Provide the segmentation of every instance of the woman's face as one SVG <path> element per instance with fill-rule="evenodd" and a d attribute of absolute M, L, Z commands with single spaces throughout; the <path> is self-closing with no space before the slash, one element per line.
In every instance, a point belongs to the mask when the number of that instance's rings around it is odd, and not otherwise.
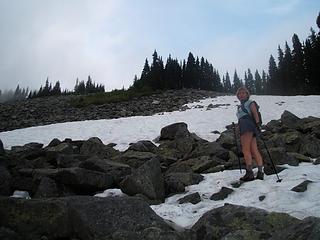
<path fill-rule="evenodd" d="M 246 91 L 245 90 L 241 90 L 239 91 L 237 96 L 240 101 L 246 100 L 248 96 Z"/>

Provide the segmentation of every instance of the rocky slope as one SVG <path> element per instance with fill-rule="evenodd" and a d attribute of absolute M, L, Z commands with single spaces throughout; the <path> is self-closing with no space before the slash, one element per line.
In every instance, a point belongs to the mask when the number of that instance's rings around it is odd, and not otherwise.
<path fill-rule="evenodd" d="M 232 128 L 224 131 L 216 142 L 208 142 L 189 132 L 186 123 L 176 123 L 161 129 L 159 147 L 148 141 L 141 141 L 134 143 L 125 151 L 121 152 L 114 149 L 112 144 L 106 145 L 97 138 L 92 138 L 86 141 L 60 140 L 54 138 L 48 146 L 38 143 L 31 143 L 6 150 L 0 142 L 0 239 L 153 239 L 182 239 L 186 240 L 219 239 L 320 239 L 320 219 L 313 217 L 300 220 L 283 213 L 272 213 L 253 208 L 231 205 L 226 205 L 208 212 L 190 229 L 183 229 L 158 217 L 147 204 L 158 204 L 172 194 L 184 192 L 186 186 L 198 183 L 203 180 L 202 174 L 238 168 L 238 162 Z M 267 123 L 263 135 L 275 164 L 299 165 L 300 162 L 311 161 L 310 157 L 319 157 L 320 149 L 320 118 L 310 117 L 301 119 L 286 110 L 279 119 Z M 101 199 L 91 196 L 96 193 L 109 188 L 117 188 L 126 193 L 127 197 L 109 197 Z M 213 193 L 212 200 L 226 198 L 240 186 L 233 186 L 232 189 L 224 188 L 218 193 Z M 15 189 L 28 191 L 32 199 L 15 199 L 9 197 Z M 195 204 L 202 201 L 199 193 L 181 199 L 181 203 L 189 202 Z M 293 191 L 308 191 L 306 185 L 311 182 L 304 182 L 296 186 Z M 275 174 L 273 169 L 268 162 L 265 167 L 266 174 Z M 313 163 L 319 164 L 319 159 Z M 267 153 L 263 151 L 265 159 Z M 277 166 L 278 171 L 283 170 Z"/>
<path fill-rule="evenodd" d="M 183 110 L 183 105 L 192 102 L 208 97 L 214 97 L 220 94 L 215 92 L 198 90 L 180 90 L 176 91 L 167 91 L 163 93 L 134 99 L 131 101 L 98 105 L 91 105 L 86 107 L 80 108 L 73 107 L 70 103 L 71 100 L 78 96 L 64 96 L 39 98 L 10 103 L 0 103 L 0 132 L 21 128 L 50 124 L 54 123 L 75 121 L 105 119 L 143 115 L 150 115 L 166 111 Z"/>

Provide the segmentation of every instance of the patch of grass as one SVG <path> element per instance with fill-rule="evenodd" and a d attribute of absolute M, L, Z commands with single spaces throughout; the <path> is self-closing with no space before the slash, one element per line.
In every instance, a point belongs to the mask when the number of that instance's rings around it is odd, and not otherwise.
<path fill-rule="evenodd" d="M 129 101 L 135 98 L 139 98 L 145 96 L 149 96 L 153 94 L 158 94 L 161 92 L 159 91 L 154 91 L 150 89 L 144 88 L 146 89 L 136 90 L 132 89 L 126 90 L 114 90 L 110 92 L 103 93 L 99 93 L 79 96 L 71 100 L 70 104 L 74 107 L 79 107 L 77 108 L 85 107 L 91 105 L 100 105 L 108 103 L 115 103 L 120 102 Z"/>

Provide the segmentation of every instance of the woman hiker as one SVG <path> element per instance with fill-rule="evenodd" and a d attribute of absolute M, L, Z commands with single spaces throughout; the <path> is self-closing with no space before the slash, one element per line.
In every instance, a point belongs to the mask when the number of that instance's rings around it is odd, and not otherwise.
<path fill-rule="evenodd" d="M 256 178 L 262 180 L 263 180 L 264 176 L 263 169 L 263 162 L 262 157 L 258 149 L 257 144 L 257 137 L 260 132 L 260 126 L 259 128 L 260 120 L 257 108 L 257 104 L 251 104 L 255 101 L 250 100 L 250 93 L 246 87 L 241 87 L 237 90 L 236 95 L 239 100 L 241 104 L 238 108 L 237 113 L 239 130 L 240 132 L 240 138 L 241 144 L 246 166 L 246 174 L 239 179 L 242 181 L 250 181 L 254 180 L 254 174 L 252 168 L 252 158 L 254 158 L 258 166 L 258 172 Z"/>

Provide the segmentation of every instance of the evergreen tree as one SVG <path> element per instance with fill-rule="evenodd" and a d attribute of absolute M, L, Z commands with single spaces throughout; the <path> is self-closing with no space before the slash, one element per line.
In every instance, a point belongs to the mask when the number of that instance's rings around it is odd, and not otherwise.
<path fill-rule="evenodd" d="M 197 68 L 196 70 L 196 64 L 195 59 L 192 53 L 190 52 L 188 56 L 188 57 L 184 74 L 183 78 L 184 86 L 184 87 L 189 88 L 193 88 L 197 85 L 194 83 L 195 81 Z"/>
<path fill-rule="evenodd" d="M 255 84 L 254 84 L 255 86 L 256 94 L 262 94 L 262 79 L 257 69 L 255 72 L 255 82 L 254 80 Z"/>
<path fill-rule="evenodd" d="M 286 85 L 285 82 L 287 81 L 286 76 L 286 71 L 284 61 L 284 54 L 281 48 L 280 49 L 280 45 L 278 45 L 278 80 L 279 78 L 278 83 L 279 92 L 283 92 L 282 93 L 286 91 L 285 86 Z"/>
<path fill-rule="evenodd" d="M 151 87 L 150 70 L 151 72 L 149 64 L 147 59 L 146 58 L 145 63 L 141 74 L 140 81 L 141 79 L 141 84 L 136 85 L 136 87 L 141 88 L 144 86 L 148 86 Z"/>
<path fill-rule="evenodd" d="M 247 76 L 247 78 L 245 82 L 245 85 L 251 94 L 255 94 L 255 88 L 253 76 L 250 69 L 248 69 Z"/>
<path fill-rule="evenodd" d="M 58 80 L 52 90 L 52 95 L 60 95 L 61 94 L 61 90 L 60 83 Z"/>
<path fill-rule="evenodd" d="M 295 33 L 292 38 L 293 46 L 292 54 L 293 72 L 293 85 L 295 90 L 294 93 L 297 94 L 303 94 L 306 90 L 307 85 L 305 80 L 306 76 L 305 67 L 304 62 L 305 62 L 302 45 L 297 35 Z"/>
<path fill-rule="evenodd" d="M 163 76 L 163 72 L 164 68 L 162 59 L 158 57 L 156 50 L 155 50 L 153 54 L 153 61 L 151 66 L 150 75 L 150 87 L 153 89 L 164 89 L 165 87 L 164 79 Z"/>
<path fill-rule="evenodd" d="M 232 90 L 230 78 L 228 71 L 227 70 L 225 78 L 223 77 L 224 78 L 223 81 L 223 87 L 225 92 L 231 93 Z"/>
<path fill-rule="evenodd" d="M 267 93 L 272 94 L 279 94 L 280 91 L 278 87 L 278 81 L 277 66 L 274 58 L 271 54 L 269 61 L 269 84 L 267 90 L 266 88 Z"/>
<path fill-rule="evenodd" d="M 262 94 L 267 94 L 268 86 L 267 86 L 268 84 L 267 79 L 268 79 L 267 75 L 263 69 L 262 74 Z"/>
<path fill-rule="evenodd" d="M 234 71 L 233 82 L 233 88 L 234 94 L 237 90 L 237 89 L 243 85 L 241 82 L 240 78 L 239 78 L 236 70 Z"/>
<path fill-rule="evenodd" d="M 292 57 L 291 50 L 287 42 L 285 44 L 285 52 L 283 62 L 283 75 L 282 88 L 283 91 L 282 92 L 280 88 L 280 91 L 283 95 L 284 93 L 288 94 L 292 94 L 294 90 L 295 86 L 294 80 L 293 71 Z"/>

